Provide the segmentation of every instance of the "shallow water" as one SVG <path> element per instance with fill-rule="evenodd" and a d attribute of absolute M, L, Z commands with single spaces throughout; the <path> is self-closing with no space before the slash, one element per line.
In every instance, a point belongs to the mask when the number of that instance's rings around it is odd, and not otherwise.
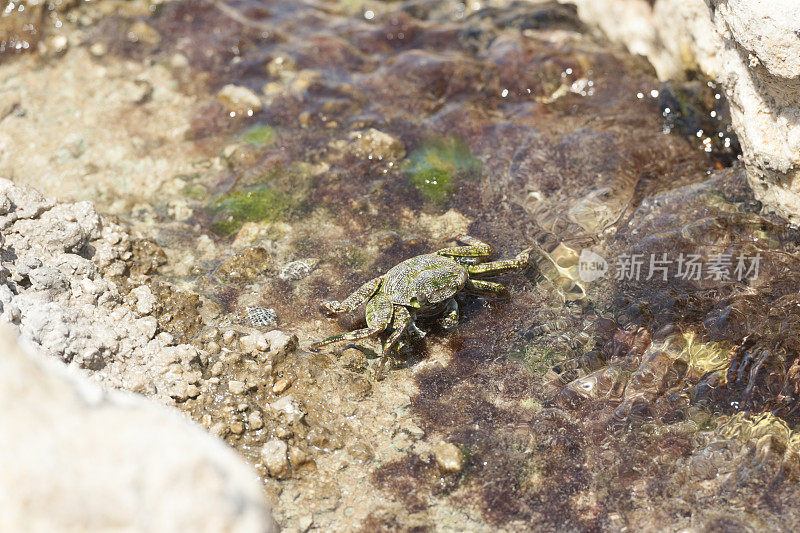
<path fill-rule="evenodd" d="M 3 53 L 39 82 L 79 66 L 135 69 L 149 89 L 117 109 L 119 127 L 140 139 L 122 158 L 153 157 L 152 174 L 110 162 L 111 156 L 93 151 L 88 125 L 74 118 L 94 157 L 66 155 L 58 193 L 67 198 L 89 198 L 162 246 L 167 260 L 151 282 L 168 281 L 185 292 L 164 288 L 161 327 L 210 351 L 201 394 L 180 406 L 238 450 L 260 470 L 282 526 L 295 527 L 309 514 L 318 528 L 475 530 L 791 528 L 800 522 L 797 509 L 799 362 L 796 341 L 797 233 L 754 202 L 738 161 L 738 146 L 712 86 L 702 79 L 682 86 L 662 86 L 648 64 L 590 33 L 569 7 L 553 3 L 365 2 L 210 2 L 190 0 L 103 10 L 82 4 L 66 12 L 64 29 L 77 43 L 65 54 Z M 424 339 L 408 339 L 384 381 L 371 380 L 366 368 L 377 366 L 374 343 L 309 352 L 307 343 L 360 324 L 358 313 L 331 322 L 317 312 L 320 300 L 344 297 L 364 282 L 409 257 L 447 246 L 447 238 L 464 231 L 485 240 L 506 258 L 536 243 L 538 268 L 501 278 L 513 295 L 508 302 L 463 297 L 461 324 L 451 332 L 434 330 Z M 297 333 L 302 347 L 272 373 L 214 333 L 227 328 L 248 332 L 247 306 L 274 308 L 282 330 Z M 260 445 L 276 435 L 307 456 L 284 481 L 269 479 L 259 456 Z M 458 473 L 441 473 L 432 448 L 443 439 L 459 446 L 467 465 Z M 591 250 L 609 263 L 606 275 L 587 282 L 579 277 L 581 250 Z M 294 420 L 265 406 L 288 394 L 302 404 L 307 416 Z M 219 95 L 227 84 L 250 88 L 263 103 L 263 110 Z M 17 110 L 40 109 L 23 97 L 3 127 L 35 130 Z M 678 262 L 691 256 L 706 269 L 697 280 L 678 271 Z M 229 393 L 230 379 L 261 383 L 242 399 Z M 3 167 L 32 169 L 21 146 Z M 279 275 L 297 259 L 310 266 L 297 276 Z M 759 273 L 736 274 L 739 256 L 749 268 L 758 256 Z M 264 427 L 250 427 L 247 411 L 264 412 Z M 643 261 L 638 275 L 623 268 L 635 254 Z M 180 136 L 157 126 L 169 117 Z M 42 22 L 42 40 L 59 32 Z M 285 394 L 273 388 L 281 378 L 291 384 Z M 76 192 L 78 179 L 92 187 Z M 16 87 L 8 75 L 2 87 Z"/>

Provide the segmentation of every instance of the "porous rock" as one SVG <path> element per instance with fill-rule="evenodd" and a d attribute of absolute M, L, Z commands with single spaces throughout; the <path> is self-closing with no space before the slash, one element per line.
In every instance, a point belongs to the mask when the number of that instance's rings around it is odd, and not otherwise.
<path fill-rule="evenodd" d="M 112 387 L 147 393 L 164 401 L 184 400 L 196 394 L 196 384 L 201 378 L 197 349 L 193 345 L 176 343 L 171 335 L 159 333 L 156 319 L 145 314 L 151 311 L 154 304 L 152 291 L 146 285 L 133 290 L 124 298 L 117 280 L 131 267 L 133 240 L 124 228 L 101 217 L 89 202 L 55 204 L 31 188 L 17 186 L 8 180 L 0 179 L 0 226 L 4 238 L 0 242 L 0 258 L 5 275 L 0 275 L 0 321 L 13 324 L 24 339 L 51 356 L 67 363 L 94 371 L 91 377 Z"/>
<path fill-rule="evenodd" d="M 117 391 L 105 391 L 73 369 L 20 346 L 11 329 L 0 325 L 0 401 L 4 407 L 0 416 L 0 434 L 4 435 L 0 453 L 0 499 L 0 531 L 52 531 L 123 530 L 268 532 L 277 530 L 255 474 L 231 449 L 180 415 L 139 396 Z"/>
<path fill-rule="evenodd" d="M 276 478 L 285 478 L 289 473 L 289 462 L 287 456 L 287 444 L 283 441 L 279 439 L 272 439 L 264 444 L 261 450 L 261 457 L 271 477 Z"/>

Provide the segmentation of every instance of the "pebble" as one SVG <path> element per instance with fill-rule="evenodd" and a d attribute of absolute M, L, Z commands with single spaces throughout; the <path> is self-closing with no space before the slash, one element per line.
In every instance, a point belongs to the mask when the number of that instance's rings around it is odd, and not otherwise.
<path fill-rule="evenodd" d="M 456 473 L 461 471 L 464 466 L 464 457 L 460 449 L 454 444 L 445 442 L 441 442 L 434 450 L 435 459 L 440 469 L 446 473 Z"/>
<path fill-rule="evenodd" d="M 93 56 L 98 57 L 104 56 L 108 52 L 108 48 L 104 43 L 100 42 L 95 42 L 90 46 L 89 51 Z"/>
<path fill-rule="evenodd" d="M 292 383 L 287 379 L 283 378 L 280 379 L 273 385 L 272 390 L 274 394 L 280 394 L 284 392 Z"/>
<path fill-rule="evenodd" d="M 279 278 L 285 281 L 298 281 L 303 279 L 309 275 L 316 267 L 319 261 L 313 257 L 308 259 L 293 261 L 284 265 L 279 274 Z"/>
<path fill-rule="evenodd" d="M 161 40 L 160 34 L 153 28 L 142 21 L 137 21 L 132 24 L 129 29 L 127 35 L 128 40 L 132 42 L 141 42 L 154 45 L 159 43 Z"/>
<path fill-rule="evenodd" d="M 288 457 L 290 462 L 292 466 L 296 468 L 308 462 L 310 458 L 306 452 L 299 448 L 294 446 L 289 448 Z"/>
<path fill-rule="evenodd" d="M 210 433 L 219 437 L 224 437 L 227 433 L 228 429 L 224 422 L 218 422 L 214 424 L 209 428 Z"/>
<path fill-rule="evenodd" d="M 244 430 L 244 426 L 242 422 L 237 421 L 230 424 L 230 432 L 237 435 L 241 434 Z"/>
<path fill-rule="evenodd" d="M 244 393 L 245 389 L 245 384 L 243 381 L 231 380 L 228 384 L 229 391 L 233 394 L 239 395 Z"/>
<path fill-rule="evenodd" d="M 233 343 L 233 342 L 236 338 L 236 332 L 233 330 L 226 330 L 223 334 L 222 338 L 223 344 L 229 345 Z"/>
<path fill-rule="evenodd" d="M 397 138 L 391 135 L 373 128 L 363 131 L 352 132 L 350 136 L 351 142 L 351 149 L 356 155 L 374 160 L 385 160 L 390 161 L 402 159 L 405 155 L 405 148 L 402 142 Z"/>
<path fill-rule="evenodd" d="M 261 449 L 261 458 L 267 468 L 268 472 L 271 477 L 280 479 L 288 475 L 290 466 L 287 457 L 287 444 L 283 441 L 279 439 L 272 439 L 263 445 Z"/>
<path fill-rule="evenodd" d="M 224 371 L 224 366 L 222 362 L 221 361 L 217 361 L 212 365 L 211 370 L 211 375 L 214 376 L 221 376 Z"/>
<path fill-rule="evenodd" d="M 251 430 L 257 430 L 263 427 L 263 421 L 260 413 L 256 412 L 251 412 L 248 417 L 248 424 Z"/>
<path fill-rule="evenodd" d="M 240 115 L 252 116 L 262 110 L 263 104 L 259 96 L 254 92 L 246 87 L 228 84 L 219 91 L 216 96 L 217 101 L 233 116 Z"/>

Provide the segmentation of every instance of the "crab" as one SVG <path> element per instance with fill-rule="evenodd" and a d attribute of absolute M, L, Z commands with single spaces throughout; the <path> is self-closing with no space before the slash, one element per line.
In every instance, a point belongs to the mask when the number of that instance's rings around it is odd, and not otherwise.
<path fill-rule="evenodd" d="M 501 297 L 508 297 L 508 290 L 501 284 L 481 279 L 529 267 L 530 248 L 510 260 L 489 261 L 493 253 L 491 246 L 471 236 L 460 236 L 452 239 L 466 245 L 447 248 L 410 258 L 398 264 L 382 275 L 366 282 L 343 301 L 325 301 L 320 306 L 329 317 L 352 311 L 365 304 L 366 328 L 332 336 L 312 344 L 310 348 L 315 349 L 335 342 L 359 340 L 389 330 L 389 336 L 383 344 L 381 359 L 376 376 L 381 375 L 389 355 L 404 333 L 409 330 L 423 336 L 415 324 L 417 318 L 435 317 L 439 325 L 446 330 L 455 326 L 459 318 L 459 309 L 455 296 L 460 292 Z"/>

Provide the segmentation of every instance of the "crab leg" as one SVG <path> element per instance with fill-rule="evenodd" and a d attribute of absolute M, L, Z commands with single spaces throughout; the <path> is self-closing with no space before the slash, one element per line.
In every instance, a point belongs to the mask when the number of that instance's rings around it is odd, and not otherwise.
<path fill-rule="evenodd" d="M 439 326 L 446 330 L 451 329 L 457 325 L 459 317 L 459 309 L 458 304 L 454 297 L 447 302 L 447 306 L 442 317 L 438 321 Z"/>
<path fill-rule="evenodd" d="M 348 312 L 355 309 L 365 302 L 376 293 L 383 278 L 381 276 L 368 281 L 344 300 L 340 302 L 334 300 L 326 301 L 321 304 L 321 308 L 325 310 L 330 315 L 334 315 Z"/>
<path fill-rule="evenodd" d="M 341 341 L 349 341 L 362 339 L 381 332 L 386 328 L 386 325 L 377 325 L 329 337 L 323 340 L 311 344 L 310 348 L 314 349 L 333 343 Z"/>
<path fill-rule="evenodd" d="M 529 266 L 529 260 L 530 248 L 517 255 L 515 259 L 494 261 L 475 265 L 464 265 L 470 275 L 476 277 L 487 277 L 494 276 L 515 270 L 525 268 Z"/>
<path fill-rule="evenodd" d="M 447 257 L 462 258 L 485 258 L 491 256 L 493 252 L 492 246 L 476 238 L 466 235 L 454 238 L 456 241 L 465 243 L 469 246 L 461 246 L 442 249 L 434 253 Z"/>
<path fill-rule="evenodd" d="M 384 331 L 390 324 L 392 320 L 393 310 L 393 306 L 390 300 L 384 294 L 380 293 L 368 301 L 365 315 L 368 327 L 342 334 L 333 336 L 317 342 L 310 345 L 311 348 L 316 348 L 339 341 L 356 340 L 368 337 Z"/>
<path fill-rule="evenodd" d="M 504 298 L 509 298 L 509 293 L 507 288 L 498 283 L 480 280 L 475 280 L 469 279 L 464 286 L 464 290 L 470 293 L 481 295 L 486 295 Z"/>
<path fill-rule="evenodd" d="M 402 334 L 406 331 L 410 323 L 410 315 L 408 311 L 405 307 L 394 305 L 393 331 L 383 347 L 381 359 L 377 372 L 377 376 L 380 376 L 388 359 L 388 355 L 397 343 Z"/>

